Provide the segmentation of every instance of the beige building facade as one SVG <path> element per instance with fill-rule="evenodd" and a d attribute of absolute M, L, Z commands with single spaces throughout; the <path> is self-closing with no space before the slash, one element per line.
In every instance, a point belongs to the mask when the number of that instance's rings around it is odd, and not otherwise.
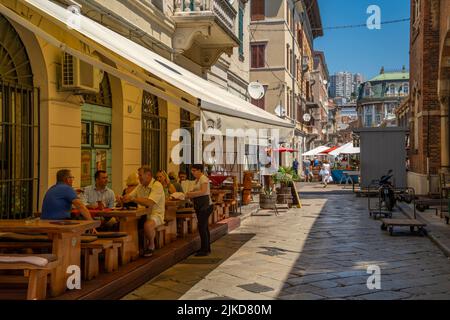
<path fill-rule="evenodd" d="M 314 66 L 313 53 L 313 42 L 316 37 L 323 35 L 319 9 L 317 1 L 265 0 L 252 0 L 250 12 L 250 80 L 259 82 L 264 86 L 266 93 L 264 98 L 253 102 L 254 104 L 267 111 L 290 120 L 296 125 L 295 135 L 292 141 L 286 141 L 285 145 L 294 148 L 300 152 L 292 154 L 284 153 L 283 165 L 291 165 L 294 156 L 299 158 L 305 150 L 309 124 L 303 120 L 303 115 L 308 112 L 307 102 L 312 99 L 311 74 Z"/>
<path fill-rule="evenodd" d="M 193 128 L 193 120 L 199 119 L 199 102 L 197 98 L 136 67 L 133 63 L 53 19 L 25 1 L 0 0 L 0 47 L 5 49 L 2 58 L 5 62 L 0 65 L 0 86 L 9 93 L 2 98 L 0 148 L 2 152 L 0 179 L 1 212 L 8 218 L 26 216 L 39 209 L 46 190 L 55 183 L 57 170 L 64 168 L 71 169 L 75 179 L 74 186 L 79 187 L 92 183 L 94 170 L 103 169 L 109 173 L 111 186 L 116 194 L 122 192 L 127 177 L 143 164 L 150 164 L 154 170 L 163 169 L 176 172 L 181 168 L 171 159 L 171 150 L 179 141 L 171 141 L 171 132 L 180 127 Z M 204 1 L 200 8 L 197 1 L 135 1 L 128 3 L 112 0 L 81 1 L 53 1 L 64 8 L 80 10 L 82 14 L 205 79 L 209 80 L 245 100 L 249 74 L 247 23 L 249 19 L 249 6 L 247 1 L 234 1 L 232 5 L 226 0 Z M 66 66 L 73 68 L 73 79 L 67 79 Z M 83 55 L 91 64 L 78 59 L 76 55 Z"/>

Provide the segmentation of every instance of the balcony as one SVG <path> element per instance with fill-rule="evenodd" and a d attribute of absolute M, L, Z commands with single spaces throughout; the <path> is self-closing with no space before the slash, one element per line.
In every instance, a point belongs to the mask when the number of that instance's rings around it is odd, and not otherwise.
<path fill-rule="evenodd" d="M 233 48 L 239 46 L 239 39 L 236 35 L 235 31 L 235 24 L 237 13 L 228 0 L 174 0 L 174 12 L 173 19 L 176 25 L 173 41 L 173 48 L 204 68 L 208 68 L 214 64 L 223 53 L 230 55 L 233 53 Z"/>

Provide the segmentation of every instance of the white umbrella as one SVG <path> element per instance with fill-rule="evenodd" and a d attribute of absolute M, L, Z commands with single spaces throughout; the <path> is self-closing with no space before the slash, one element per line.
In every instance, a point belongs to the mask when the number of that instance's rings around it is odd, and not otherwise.
<path fill-rule="evenodd" d="M 322 152 L 329 149 L 329 147 L 325 146 L 320 146 L 316 148 L 302 154 L 302 156 L 313 156 L 317 155 Z"/>
<path fill-rule="evenodd" d="M 336 156 L 340 155 L 341 154 L 359 154 L 360 152 L 360 148 L 358 147 L 353 147 L 353 143 L 351 142 L 348 143 L 330 152 L 329 155 Z"/>

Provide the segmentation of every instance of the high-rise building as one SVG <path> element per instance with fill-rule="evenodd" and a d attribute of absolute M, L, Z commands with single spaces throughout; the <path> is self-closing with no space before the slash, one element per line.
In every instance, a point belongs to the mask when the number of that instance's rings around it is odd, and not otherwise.
<path fill-rule="evenodd" d="M 344 97 L 350 100 L 353 89 L 353 77 L 352 73 L 348 72 L 339 72 L 331 76 L 330 81 L 330 97 L 334 98 L 337 97 Z"/>
<path fill-rule="evenodd" d="M 360 85 L 360 84 L 364 82 L 364 77 L 361 73 L 357 73 L 353 75 L 352 92 L 356 98 L 358 94 L 358 89 Z"/>

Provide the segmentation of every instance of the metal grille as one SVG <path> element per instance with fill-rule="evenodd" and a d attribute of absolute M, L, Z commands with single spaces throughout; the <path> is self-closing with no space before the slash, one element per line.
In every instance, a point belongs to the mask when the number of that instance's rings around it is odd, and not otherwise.
<path fill-rule="evenodd" d="M 20 219 L 33 215 L 33 197 L 37 206 L 38 183 L 39 129 L 39 89 L 16 84 L 7 83 L 0 80 L 0 219 Z"/>
<path fill-rule="evenodd" d="M 142 154 L 141 163 L 144 165 L 148 165 L 152 168 L 154 175 L 158 169 L 167 170 L 167 119 L 160 116 L 159 111 L 158 98 L 150 93 L 144 91 L 142 106 Z"/>

